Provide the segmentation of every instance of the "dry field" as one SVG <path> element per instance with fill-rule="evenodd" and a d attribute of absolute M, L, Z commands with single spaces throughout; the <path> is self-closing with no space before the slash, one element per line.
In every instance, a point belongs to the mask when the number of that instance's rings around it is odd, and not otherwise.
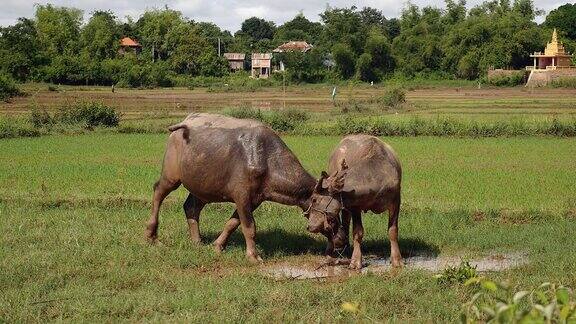
<path fill-rule="evenodd" d="M 263 88 L 253 92 L 212 91 L 206 88 L 190 89 L 180 88 L 141 90 L 129 89 L 118 89 L 112 94 L 110 87 L 59 87 L 59 91 L 49 91 L 47 85 L 26 85 L 24 88 L 29 95 L 0 105 L 1 113 L 10 115 L 27 113 L 32 107 L 44 107 L 50 110 L 55 110 L 67 103 L 83 100 L 92 100 L 101 101 L 118 109 L 123 113 L 125 119 L 141 118 L 156 114 L 164 116 L 183 116 L 192 111 L 215 111 L 231 107 L 252 107 L 264 109 L 296 108 L 313 112 L 329 112 L 335 109 L 331 97 L 332 86 L 326 85 L 294 86 L 287 87 L 286 91 L 277 87 Z M 576 89 L 530 89 L 522 87 L 509 88 L 434 87 L 414 90 L 407 92 L 408 106 L 400 114 L 434 117 L 439 116 L 448 116 L 452 118 L 481 118 L 490 120 L 508 118 L 550 118 L 571 119 L 576 118 Z M 356 104 L 381 96 L 386 89 L 380 86 L 356 86 L 339 86 L 336 102 Z"/>

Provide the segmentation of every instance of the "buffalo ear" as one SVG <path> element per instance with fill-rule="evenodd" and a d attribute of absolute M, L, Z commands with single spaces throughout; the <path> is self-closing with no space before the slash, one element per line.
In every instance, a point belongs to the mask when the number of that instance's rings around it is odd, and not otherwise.
<path fill-rule="evenodd" d="M 329 177 L 327 173 L 324 171 L 322 171 L 319 180 L 318 180 L 314 190 L 314 192 L 319 193 L 323 188 L 323 184 L 324 180 L 328 178 Z"/>

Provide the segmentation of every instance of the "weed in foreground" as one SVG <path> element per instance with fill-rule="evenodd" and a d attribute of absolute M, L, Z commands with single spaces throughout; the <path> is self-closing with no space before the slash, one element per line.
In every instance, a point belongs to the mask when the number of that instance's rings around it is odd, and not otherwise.
<path fill-rule="evenodd" d="M 483 277 L 476 277 L 468 280 L 464 285 L 471 286 L 477 286 L 481 290 L 473 296 L 470 301 L 464 304 L 461 319 L 463 323 L 476 323 L 480 322 L 493 323 L 576 323 L 576 300 L 573 292 L 570 288 L 548 282 L 531 291 L 514 291 L 509 285 L 492 281 Z"/>
<path fill-rule="evenodd" d="M 442 273 L 435 276 L 438 283 L 446 285 L 459 284 L 463 284 L 469 280 L 477 277 L 477 273 L 476 266 L 472 266 L 469 261 L 462 260 L 459 266 L 449 267 L 445 269 Z"/>

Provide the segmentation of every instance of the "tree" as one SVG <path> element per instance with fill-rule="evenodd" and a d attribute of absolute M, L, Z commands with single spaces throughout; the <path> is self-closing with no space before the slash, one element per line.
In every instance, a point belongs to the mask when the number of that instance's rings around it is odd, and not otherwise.
<path fill-rule="evenodd" d="M 234 39 L 230 32 L 226 30 L 222 31 L 218 26 L 213 23 L 207 22 L 201 22 L 195 24 L 197 28 L 197 32 L 202 36 L 213 46 L 216 51 L 218 50 L 218 41 L 220 38 L 220 45 L 221 53 L 227 52 L 230 47 L 234 41 Z"/>
<path fill-rule="evenodd" d="M 0 70 L 6 71 L 14 78 L 21 81 L 28 79 L 35 67 L 41 63 L 42 59 L 40 55 L 36 28 L 33 20 L 25 18 L 19 18 L 15 25 L 4 28 L 0 28 Z"/>
<path fill-rule="evenodd" d="M 35 15 L 38 38 L 41 47 L 48 57 L 54 57 L 63 54 L 77 53 L 79 48 L 78 36 L 80 33 L 80 26 L 82 22 L 82 11 L 74 8 L 58 7 L 48 4 L 44 5 L 36 5 L 36 11 Z"/>
<path fill-rule="evenodd" d="M 550 28 L 557 28 L 560 33 L 564 35 L 573 40 L 576 40 L 576 4 L 565 4 L 550 12 L 545 21 L 544 25 Z"/>
<path fill-rule="evenodd" d="M 446 6 L 447 7 L 445 17 L 447 24 L 453 25 L 457 23 L 462 22 L 466 17 L 467 10 L 466 7 L 466 0 L 459 0 L 457 3 L 453 0 L 445 0 Z"/>
<path fill-rule="evenodd" d="M 398 66 L 404 74 L 411 76 L 421 72 L 427 73 L 440 70 L 444 54 L 441 47 L 443 38 L 445 37 L 447 26 L 443 22 L 443 11 L 437 8 L 430 7 L 426 7 L 421 10 L 413 4 L 409 4 L 402 12 L 400 20 L 401 22 L 401 33 L 396 37 L 392 43 L 392 51 Z"/>
<path fill-rule="evenodd" d="M 200 58 L 208 54 L 212 54 L 216 55 L 216 51 L 207 39 L 201 35 L 198 26 L 188 23 L 182 22 L 168 31 L 165 37 L 163 48 L 166 52 L 165 56 L 170 63 L 172 70 L 181 74 L 189 74 L 196 75 L 200 74 L 201 68 Z"/>
<path fill-rule="evenodd" d="M 217 56 L 215 52 L 208 51 L 203 53 L 199 59 L 200 67 L 200 75 L 206 76 L 221 77 L 228 74 L 229 70 L 228 61 L 223 57 Z"/>
<path fill-rule="evenodd" d="M 136 23 L 136 28 L 138 31 L 138 37 L 142 45 L 151 51 L 152 62 L 158 59 L 166 59 L 168 49 L 166 43 L 166 37 L 169 32 L 177 26 L 183 23 L 182 14 L 178 11 L 172 10 L 166 7 L 162 10 L 154 9 L 145 12 Z"/>
<path fill-rule="evenodd" d="M 401 27 L 400 25 L 400 21 L 396 18 L 391 18 L 393 19 L 386 20 L 384 24 L 384 28 L 385 32 L 388 37 L 389 40 L 392 40 L 400 34 Z"/>
<path fill-rule="evenodd" d="M 345 79 L 349 79 L 353 75 L 355 71 L 355 61 L 354 54 L 348 45 L 340 43 L 337 44 L 332 47 L 332 53 L 338 72 L 341 77 Z"/>
<path fill-rule="evenodd" d="M 314 45 L 317 42 L 322 30 L 322 26 L 320 23 L 312 22 L 306 18 L 303 14 L 300 13 L 291 20 L 285 23 L 277 28 L 274 37 L 275 42 L 278 44 L 293 40 L 303 40 Z"/>
<path fill-rule="evenodd" d="M 369 7 L 365 7 L 359 12 L 361 23 L 368 27 L 372 27 L 375 26 L 380 28 L 384 26 L 386 19 L 380 10 L 373 8 Z"/>
<path fill-rule="evenodd" d="M 339 43 L 346 45 L 356 54 L 361 54 L 363 50 L 366 31 L 363 24 L 361 22 L 361 17 L 355 6 L 348 8 L 327 8 L 320 16 L 325 25 L 322 35 L 322 44 L 328 48 L 330 48 Z"/>
<path fill-rule="evenodd" d="M 372 63 L 373 59 L 371 55 L 367 53 L 363 53 L 358 59 L 356 63 L 357 69 L 357 74 L 359 79 L 363 81 L 375 81 L 377 77 L 376 78 L 374 67 L 373 69 Z"/>
<path fill-rule="evenodd" d="M 251 17 L 243 22 L 241 26 L 241 31 L 245 34 L 249 36 L 255 41 L 259 41 L 265 39 L 271 40 L 273 38 L 275 29 L 275 25 L 273 22 L 267 21 L 263 19 L 255 17 Z"/>
<path fill-rule="evenodd" d="M 536 16 L 538 16 L 542 13 L 534 8 L 533 0 L 514 0 L 513 9 L 516 12 L 525 18 L 530 20 L 530 21 L 534 20 Z"/>
<path fill-rule="evenodd" d="M 371 30 L 367 38 L 364 53 L 369 55 L 371 59 L 370 64 L 371 69 L 373 69 L 373 76 L 369 81 L 376 81 L 383 77 L 384 74 L 390 72 L 394 69 L 395 63 L 391 51 L 391 45 L 380 29 L 375 29 Z"/>
<path fill-rule="evenodd" d="M 310 83 L 315 83 L 323 81 L 326 76 L 326 71 L 324 67 L 324 63 L 326 56 L 323 50 L 317 47 L 315 47 L 306 53 L 298 52 L 290 52 L 280 53 L 274 57 L 283 62 L 286 68 L 285 72 L 287 80 L 294 83 L 299 83 L 303 82 Z"/>
<path fill-rule="evenodd" d="M 111 58 L 115 56 L 118 50 L 121 36 L 120 29 L 115 16 L 109 11 L 95 11 L 86 25 L 82 30 L 81 37 L 82 48 L 83 52 L 89 53 L 92 58 L 99 61 L 107 58 Z"/>
<path fill-rule="evenodd" d="M 508 1 L 493 2 L 491 6 L 482 5 L 471 9 L 475 14 L 470 16 L 464 21 L 453 26 L 448 32 L 443 41 L 444 58 L 442 64 L 444 70 L 462 78 L 474 79 L 485 73 L 490 67 L 499 68 L 508 68 L 521 69 L 531 62 L 529 56 L 532 52 L 542 49 L 546 42 L 547 34 L 532 21 L 531 15 L 516 9 L 511 9 Z M 525 9 L 529 11 L 537 11 L 532 8 Z"/>

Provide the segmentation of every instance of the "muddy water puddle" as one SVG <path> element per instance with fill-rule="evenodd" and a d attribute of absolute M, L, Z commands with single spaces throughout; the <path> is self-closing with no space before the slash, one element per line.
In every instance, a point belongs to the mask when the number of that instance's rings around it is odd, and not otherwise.
<path fill-rule="evenodd" d="M 383 273 L 391 270 L 390 259 L 386 258 L 366 257 L 364 260 L 364 268 L 360 271 L 348 270 L 347 260 L 339 259 L 338 265 L 331 265 L 321 266 L 320 263 L 316 266 L 306 265 L 299 265 L 279 264 L 268 266 L 262 269 L 262 273 L 267 276 L 278 280 L 289 279 L 320 279 L 333 277 L 350 276 L 359 274 L 376 273 Z M 527 254 L 518 252 L 503 254 L 494 254 L 481 258 L 469 260 L 470 264 L 475 267 L 479 272 L 496 271 L 502 271 L 520 266 L 528 263 L 528 259 Z M 419 269 L 434 272 L 439 272 L 448 267 L 458 266 L 463 259 L 461 256 L 429 256 L 424 255 L 408 257 L 404 259 L 404 268 L 409 269 Z"/>

